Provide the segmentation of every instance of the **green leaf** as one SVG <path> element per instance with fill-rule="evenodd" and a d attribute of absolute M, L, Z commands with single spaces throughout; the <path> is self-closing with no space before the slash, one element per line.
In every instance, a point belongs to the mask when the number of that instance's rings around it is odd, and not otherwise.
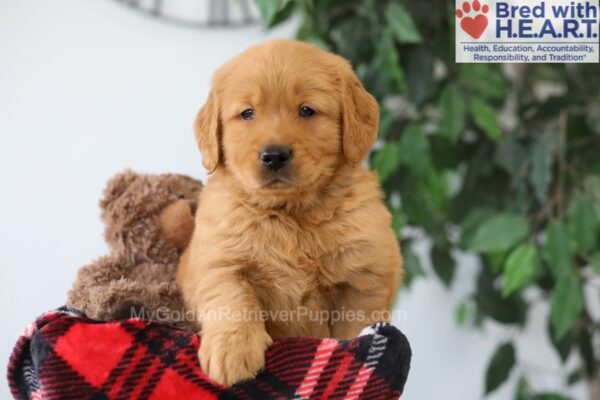
<path fill-rule="evenodd" d="M 550 320 L 548 320 L 548 331 L 551 342 L 558 354 L 563 364 L 565 363 L 570 354 L 574 344 L 574 338 L 572 334 L 568 334 L 564 336 L 560 339 L 557 339 L 555 330 Z"/>
<path fill-rule="evenodd" d="M 586 120 L 587 124 L 590 128 L 595 134 L 600 134 L 600 105 L 596 102 L 591 102 L 588 106 L 586 112 Z"/>
<path fill-rule="evenodd" d="M 510 193 L 513 194 L 507 199 L 508 203 L 507 208 L 519 213 L 523 214 L 527 214 L 531 206 L 532 199 L 529 192 L 525 179 L 519 179 L 517 175 L 516 177 L 512 178 L 511 187 L 514 190 Z"/>
<path fill-rule="evenodd" d="M 282 4 L 282 0 L 254 0 L 258 8 L 263 20 L 267 27 L 271 27 L 271 25 L 277 13 L 281 8 Z"/>
<path fill-rule="evenodd" d="M 570 387 L 571 386 L 577 383 L 583 378 L 583 374 L 581 370 L 582 369 L 577 369 L 568 374 L 567 383 Z"/>
<path fill-rule="evenodd" d="M 404 89 L 406 85 L 405 78 L 405 74 L 400 64 L 400 57 L 392 38 L 390 32 L 385 32 L 377 47 L 377 51 L 376 62 L 379 67 L 380 73 L 385 73 L 388 77 L 390 82 L 400 89 Z"/>
<path fill-rule="evenodd" d="M 527 310 L 527 306 L 517 293 L 507 298 L 503 298 L 495 286 L 495 276 L 490 273 L 487 268 L 482 268 L 477 280 L 477 290 L 474 298 L 479 312 L 484 314 L 503 324 L 520 325 L 524 324 Z"/>
<path fill-rule="evenodd" d="M 528 222 L 526 218 L 520 215 L 516 214 L 503 213 L 494 215 L 481 223 L 476 230 L 468 243 L 466 243 L 466 247 L 471 250 L 481 252 L 494 252 L 508 250 L 527 236 L 528 230 Z"/>
<path fill-rule="evenodd" d="M 393 125 L 394 121 L 394 115 L 386 107 L 382 106 L 380 109 L 380 121 L 379 126 L 378 137 L 382 139 L 386 137 L 391 129 Z"/>
<path fill-rule="evenodd" d="M 565 78 L 564 74 L 558 69 L 556 65 L 548 64 L 540 64 L 538 68 L 533 71 L 535 78 L 543 81 L 547 81 L 557 83 L 564 82 Z"/>
<path fill-rule="evenodd" d="M 364 76 L 364 86 L 378 99 L 380 99 L 390 92 L 402 91 L 406 89 L 406 85 L 404 71 L 400 64 L 400 57 L 391 33 L 387 30 L 385 30 L 375 45 L 375 56 L 366 69 Z"/>
<path fill-rule="evenodd" d="M 395 38 L 401 43 L 420 43 L 422 39 L 420 34 L 411 16 L 404 7 L 394 2 L 388 4 L 385 14 L 386 14 L 386 19 L 389 27 L 393 33 Z"/>
<path fill-rule="evenodd" d="M 469 104 L 471 113 L 476 126 L 482 130 L 490 139 L 497 141 L 501 136 L 496 117 L 497 111 L 482 99 L 476 97 L 471 99 Z"/>
<path fill-rule="evenodd" d="M 460 244 L 463 249 L 467 249 L 469 243 L 471 243 L 473 239 L 479 228 L 483 222 L 489 219 L 496 214 L 495 210 L 488 208 L 478 208 L 471 211 L 464 219 L 461 223 L 461 229 L 462 227 Z"/>
<path fill-rule="evenodd" d="M 402 65 L 405 72 L 405 78 L 408 88 L 408 94 L 409 98 L 416 106 L 420 106 L 428 97 L 432 91 L 434 84 L 434 64 L 436 60 L 435 54 L 427 47 L 423 46 L 409 46 L 402 49 Z"/>
<path fill-rule="evenodd" d="M 586 253 L 594 249 L 598 244 L 598 230 L 600 226 L 600 222 L 592 200 L 589 196 L 581 195 L 575 195 L 570 202 L 568 210 L 568 225 L 576 247 L 582 253 Z"/>
<path fill-rule="evenodd" d="M 288 20 L 293 13 L 296 7 L 297 2 L 293 0 L 289 0 L 280 10 L 279 9 L 271 19 L 268 26 L 270 29 L 277 25 Z"/>
<path fill-rule="evenodd" d="M 471 307 L 469 302 L 467 300 L 463 300 L 457 307 L 455 311 L 455 318 L 458 324 L 462 326 L 464 326 L 466 323 L 467 318 Z"/>
<path fill-rule="evenodd" d="M 566 335 L 578 319 L 583 309 L 583 297 L 581 283 L 579 277 L 573 272 L 560 279 L 552 293 L 550 300 L 550 315 L 552 326 L 556 334 L 556 339 L 560 340 Z"/>
<path fill-rule="evenodd" d="M 577 344 L 578 350 L 580 357 L 583 362 L 584 371 L 587 377 L 593 377 L 597 375 L 599 367 L 595 353 L 592 334 L 593 334 L 588 327 L 583 327 L 579 332 L 577 336 Z"/>
<path fill-rule="evenodd" d="M 399 144 L 399 153 L 401 156 L 401 162 L 418 176 L 425 177 L 431 166 L 430 146 L 427 138 L 420 125 L 414 124 L 407 127 L 402 134 Z"/>
<path fill-rule="evenodd" d="M 451 83 L 446 86 L 442 92 L 440 100 L 441 124 L 441 129 L 442 133 L 454 142 L 459 138 L 464 129 L 467 110 L 464 99 L 464 95 L 459 89 L 457 85 Z"/>
<path fill-rule="evenodd" d="M 561 279 L 570 269 L 572 261 L 572 248 L 568 231 L 563 222 L 559 220 L 556 220 L 549 223 L 546 229 L 546 240 L 543 248 L 545 259 L 555 279 Z"/>
<path fill-rule="evenodd" d="M 373 159 L 373 167 L 377 172 L 382 183 L 386 181 L 396 170 L 400 163 L 400 150 L 397 143 L 386 143 L 375 155 Z"/>
<path fill-rule="evenodd" d="M 530 400 L 531 398 L 529 392 L 529 385 L 525 377 L 521 376 L 518 381 L 514 398 L 516 399 L 514 400 Z"/>
<path fill-rule="evenodd" d="M 355 66 L 365 63 L 372 59 L 373 48 L 379 45 L 379 40 L 374 40 L 376 33 L 371 31 L 368 20 L 359 14 L 350 12 L 345 14 L 343 18 L 338 18 L 334 21 L 318 20 L 313 21 L 318 31 L 324 35 L 332 45 L 332 49 L 338 54 L 345 58 Z M 388 90 L 394 90 L 389 87 Z M 327 23 L 331 24 L 326 27 Z M 371 40 L 364 40 L 367 38 Z"/>
<path fill-rule="evenodd" d="M 592 267 L 594 270 L 596 274 L 600 275 L 600 251 L 599 251 L 592 256 L 590 260 Z"/>
<path fill-rule="evenodd" d="M 443 210 L 446 208 L 449 195 L 448 180 L 448 175 L 439 173 L 433 168 L 429 168 L 427 171 L 423 181 L 425 189 L 430 201 L 431 206 L 435 210 Z"/>
<path fill-rule="evenodd" d="M 529 176 L 530 181 L 534 190 L 534 193 L 539 202 L 543 202 L 546 200 L 548 189 L 552 180 L 552 163 L 555 152 L 558 147 L 557 132 L 552 130 L 544 134 L 538 133 L 533 143 L 530 156 L 531 158 L 531 172 Z M 554 125 L 553 129 L 557 129 Z"/>
<path fill-rule="evenodd" d="M 504 277 L 502 292 L 503 297 L 507 296 L 531 283 L 534 279 L 536 274 L 537 259 L 538 255 L 537 248 L 531 244 L 522 244 L 513 250 L 509 255 L 505 264 Z"/>
<path fill-rule="evenodd" d="M 500 273 L 504 268 L 507 257 L 507 251 L 501 251 L 499 252 L 486 253 L 486 258 L 487 264 L 493 273 Z"/>
<path fill-rule="evenodd" d="M 596 212 L 599 217 L 600 215 L 600 175 L 587 175 L 583 180 L 583 187 L 584 193 L 590 197 L 594 203 Z M 600 158 L 597 159 L 600 160 Z"/>
<path fill-rule="evenodd" d="M 488 394 L 492 392 L 502 385 L 508 378 L 512 369 L 515 364 L 515 349 L 512 343 L 506 343 L 498 347 L 491 360 L 486 371 L 485 386 L 485 393 Z"/>
<path fill-rule="evenodd" d="M 560 394 L 554 393 L 541 393 L 543 394 L 538 394 L 533 397 L 534 400 L 571 400 L 573 399 Z"/>
<path fill-rule="evenodd" d="M 412 189 L 404 191 L 401 199 L 402 201 L 402 207 L 407 217 L 410 216 L 407 220 L 409 224 L 425 227 L 425 226 L 429 227 L 432 223 L 431 216 L 431 212 L 424 195 L 420 190 L 414 190 L 419 180 L 420 179 L 407 171 L 402 171 L 405 173 L 399 174 L 395 174 L 394 177 L 400 180 L 405 180 L 411 183 L 405 184 Z"/>
<path fill-rule="evenodd" d="M 443 249 L 437 246 L 433 246 L 431 250 L 431 260 L 433 268 L 437 275 L 442 281 L 446 286 L 450 286 L 455 272 L 455 261 L 448 249 Z"/>
<path fill-rule="evenodd" d="M 397 209 L 389 207 L 390 214 L 392 215 L 392 228 L 397 236 L 400 236 L 400 232 L 403 227 L 405 224 L 405 216 Z"/>
<path fill-rule="evenodd" d="M 461 174 L 457 169 L 460 162 L 458 146 L 453 146 L 452 142 L 446 137 L 439 134 L 432 135 L 428 137 L 431 151 L 431 156 L 434 166 L 439 170 L 447 170 L 454 174 Z M 458 185 L 457 190 L 461 187 Z"/>
<path fill-rule="evenodd" d="M 403 286 L 410 286 L 414 278 L 421 276 L 425 276 L 425 273 L 422 267 L 419 259 L 412 249 L 412 244 L 408 241 L 404 241 L 402 244 L 402 252 L 404 264 L 404 272 Z"/>
<path fill-rule="evenodd" d="M 476 94 L 484 99 L 495 100 L 503 99 L 506 94 L 506 89 L 507 85 L 499 69 L 495 66 L 484 64 L 462 64 L 461 77 L 461 82 L 472 90 Z"/>
<path fill-rule="evenodd" d="M 526 147 L 516 138 L 514 133 L 503 136 L 497 147 L 496 151 L 494 155 L 494 160 L 496 164 L 507 172 L 512 176 L 521 179 L 530 161 L 527 155 Z"/>

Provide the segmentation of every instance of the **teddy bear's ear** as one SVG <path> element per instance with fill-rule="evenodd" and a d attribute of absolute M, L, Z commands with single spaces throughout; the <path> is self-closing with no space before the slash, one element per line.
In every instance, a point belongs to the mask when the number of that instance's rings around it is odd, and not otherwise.
<path fill-rule="evenodd" d="M 192 202 L 182 199 L 170 204 L 161 211 L 159 218 L 160 229 L 166 240 L 180 249 L 184 249 L 190 240 L 194 229 L 194 219 Z"/>
<path fill-rule="evenodd" d="M 177 174 L 165 174 L 164 187 L 172 196 L 175 196 L 179 199 L 184 199 L 196 201 L 199 194 L 203 186 L 201 182 L 185 175 Z"/>
<path fill-rule="evenodd" d="M 109 206 L 125 192 L 131 184 L 139 178 L 139 174 L 131 170 L 126 170 L 116 175 L 109 180 L 104 191 L 104 195 L 100 202 L 100 206 L 102 210 L 106 210 Z"/>

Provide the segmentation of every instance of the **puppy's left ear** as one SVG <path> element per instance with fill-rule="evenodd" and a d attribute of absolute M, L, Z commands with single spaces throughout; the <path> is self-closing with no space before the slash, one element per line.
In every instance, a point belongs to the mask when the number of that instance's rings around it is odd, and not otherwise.
<path fill-rule="evenodd" d="M 220 156 L 220 138 L 221 134 L 220 115 L 218 100 L 213 88 L 210 92 L 207 100 L 198 113 L 194 124 L 196 140 L 202 156 L 202 161 L 209 174 L 215 170 L 219 162 Z"/>
<path fill-rule="evenodd" d="M 375 141 L 377 136 L 379 120 L 379 107 L 377 102 L 373 96 L 368 93 L 353 71 L 349 63 L 346 63 L 342 77 L 344 87 L 342 104 L 343 108 L 342 115 L 342 137 L 343 151 L 346 159 L 350 164 L 355 165 L 359 163 L 366 157 Z"/>

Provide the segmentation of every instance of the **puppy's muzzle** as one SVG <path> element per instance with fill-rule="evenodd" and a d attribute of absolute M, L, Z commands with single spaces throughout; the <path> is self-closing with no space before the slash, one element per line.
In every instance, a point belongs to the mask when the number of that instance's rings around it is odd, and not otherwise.
<path fill-rule="evenodd" d="M 276 145 L 271 145 L 263 148 L 260 154 L 260 159 L 262 164 L 265 169 L 273 171 L 277 171 L 285 167 L 290 161 L 292 157 L 292 151 L 287 147 Z"/>

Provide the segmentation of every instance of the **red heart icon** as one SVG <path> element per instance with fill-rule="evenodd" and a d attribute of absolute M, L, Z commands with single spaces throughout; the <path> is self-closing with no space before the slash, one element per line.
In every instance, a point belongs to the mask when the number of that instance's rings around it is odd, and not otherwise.
<path fill-rule="evenodd" d="M 460 25 L 463 30 L 475 39 L 479 39 L 485 30 L 488 24 L 488 20 L 486 16 L 481 13 L 474 18 L 468 17 L 464 17 L 461 21 Z"/>

